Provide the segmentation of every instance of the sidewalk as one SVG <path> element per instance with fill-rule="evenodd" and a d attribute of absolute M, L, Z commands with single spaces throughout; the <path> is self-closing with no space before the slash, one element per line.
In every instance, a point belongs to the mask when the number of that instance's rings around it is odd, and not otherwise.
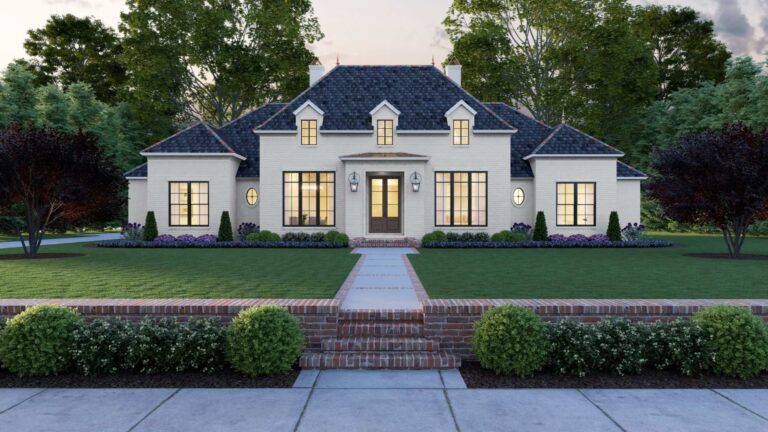
<path fill-rule="evenodd" d="M 457 371 L 382 371 L 304 370 L 293 389 L 0 389 L 0 429 L 17 432 L 34 431 L 240 431 L 459 431 L 644 431 L 768 431 L 768 390 L 548 390 L 537 389 L 495 390 L 465 389 Z"/>
<path fill-rule="evenodd" d="M 90 235 L 86 234 L 82 236 L 51 239 L 43 239 L 41 243 L 42 246 L 49 245 L 54 245 L 76 243 L 111 240 L 120 239 L 121 235 L 118 233 L 109 233 L 105 234 L 92 234 Z M 17 248 L 21 248 L 21 244 L 20 241 L 12 241 L 10 242 L 0 242 L 0 249 Z"/>

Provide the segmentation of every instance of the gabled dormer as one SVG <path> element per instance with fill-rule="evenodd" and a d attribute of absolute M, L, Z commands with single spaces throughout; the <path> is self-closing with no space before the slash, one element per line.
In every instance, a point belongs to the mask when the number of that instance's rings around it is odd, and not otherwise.
<path fill-rule="evenodd" d="M 303 146 L 316 146 L 318 143 L 318 132 L 323 123 L 324 111 L 314 104 L 311 100 L 308 100 L 293 111 L 296 121 L 296 126 L 299 133 L 299 144 Z"/>
<path fill-rule="evenodd" d="M 470 144 L 470 139 L 471 133 L 474 129 L 475 117 L 478 112 L 463 100 L 461 100 L 455 104 L 445 113 L 445 117 L 451 132 L 451 141 L 454 146 L 466 146 Z"/>
<path fill-rule="evenodd" d="M 375 134 L 376 144 L 382 146 L 394 145 L 394 135 L 398 125 L 398 120 L 401 113 L 396 107 L 386 100 L 382 100 L 374 109 L 370 111 L 371 121 Z"/>

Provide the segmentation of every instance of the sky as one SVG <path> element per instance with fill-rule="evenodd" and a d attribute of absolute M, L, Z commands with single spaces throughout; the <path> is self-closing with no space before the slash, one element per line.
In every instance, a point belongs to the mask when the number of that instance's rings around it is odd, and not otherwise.
<path fill-rule="evenodd" d="M 311 47 L 324 65 L 332 66 L 338 58 L 341 64 L 429 64 L 434 56 L 437 63 L 442 62 L 450 50 L 450 44 L 442 28 L 442 22 L 452 0 L 314 0 L 313 4 L 325 38 Z M 91 15 L 114 27 L 118 25 L 120 12 L 126 9 L 124 0 L 0 0 L 0 67 L 24 55 L 23 44 L 27 30 L 42 27 L 50 15 L 70 13 L 80 16 Z M 765 59 L 764 53 L 768 50 L 768 0 L 629 0 L 636 4 L 673 4 L 694 7 L 705 17 L 714 20 L 718 37 L 737 55 L 749 54 L 760 60 Z"/>

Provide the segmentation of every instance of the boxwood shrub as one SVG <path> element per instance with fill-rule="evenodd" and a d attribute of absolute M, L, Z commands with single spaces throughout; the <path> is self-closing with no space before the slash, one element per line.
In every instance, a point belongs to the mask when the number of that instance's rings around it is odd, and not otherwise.
<path fill-rule="evenodd" d="M 620 375 L 637 374 L 641 372 L 642 368 L 647 361 L 645 348 L 649 332 L 646 325 L 634 323 L 625 319 L 607 319 L 599 322 L 595 325 L 597 347 L 599 351 L 599 360 L 597 364 L 599 369 Z"/>
<path fill-rule="evenodd" d="M 711 336 L 696 322 L 679 318 L 670 322 L 657 322 L 650 327 L 649 339 L 646 346 L 649 362 L 658 369 L 674 369 L 685 375 L 702 375 L 713 367 L 715 358 L 710 346 Z"/>
<path fill-rule="evenodd" d="M 292 315 L 284 308 L 272 305 L 266 305 L 251 308 L 241 311 L 231 324 L 227 332 L 226 346 L 227 358 L 234 369 L 251 376 L 287 373 L 302 353 L 304 342 L 298 319 Z"/>
<path fill-rule="evenodd" d="M 509 230 L 505 230 L 496 233 L 492 235 L 490 240 L 493 242 L 522 242 L 527 240 L 528 238 L 527 234 L 520 232 L 514 232 Z"/>
<path fill-rule="evenodd" d="M 694 315 L 694 321 L 701 326 L 710 337 L 707 342 L 715 357 L 714 372 L 725 375 L 747 379 L 755 376 L 762 371 L 768 368 L 768 329 L 763 321 L 746 308 L 728 305 L 719 305 L 702 309 Z"/>
<path fill-rule="evenodd" d="M 335 230 L 331 230 L 325 234 L 324 240 L 333 244 L 339 247 L 348 247 L 349 243 L 349 237 L 345 234 Z"/>
<path fill-rule="evenodd" d="M 474 337 L 472 341 L 473 350 L 482 366 L 501 374 L 526 377 L 541 369 L 545 365 L 549 348 L 546 325 L 542 321 L 534 312 L 529 309 L 512 305 L 504 305 L 487 310 L 476 323 Z"/>
<path fill-rule="evenodd" d="M 113 374 L 121 370 L 127 369 L 132 366 L 127 357 L 136 336 L 135 326 L 131 322 L 113 318 L 111 319 L 97 319 L 87 324 L 82 325 L 74 332 L 72 354 L 77 370 L 84 375 L 105 374 Z"/>
<path fill-rule="evenodd" d="M 438 230 L 425 234 L 422 238 L 422 243 L 435 242 L 443 242 L 447 241 L 447 236 L 445 232 Z"/>
<path fill-rule="evenodd" d="M 563 320 L 557 323 L 549 325 L 550 354 L 549 359 L 549 367 L 561 374 L 583 377 L 597 369 L 600 359 L 600 352 L 597 341 L 597 331 L 595 326 L 586 324 L 575 320 Z"/>
<path fill-rule="evenodd" d="M 38 305 L 27 309 L 9 320 L 0 333 L 0 363 L 11 372 L 20 376 L 50 375 L 62 372 L 71 366 L 72 362 L 71 350 L 74 332 L 82 323 L 79 314 L 70 308 L 54 305 Z"/>
<path fill-rule="evenodd" d="M 176 371 L 189 370 L 200 371 L 206 373 L 212 373 L 223 369 L 226 364 L 226 328 L 218 318 L 193 318 L 180 326 L 175 346 L 178 356 Z"/>
<path fill-rule="evenodd" d="M 263 230 L 256 233 L 247 234 L 246 241 L 265 242 L 275 242 L 281 240 L 279 235 L 275 233 L 268 230 Z"/>

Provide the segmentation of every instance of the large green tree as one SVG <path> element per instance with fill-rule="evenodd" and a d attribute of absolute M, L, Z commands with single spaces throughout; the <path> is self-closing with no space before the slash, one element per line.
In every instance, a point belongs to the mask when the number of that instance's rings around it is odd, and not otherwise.
<path fill-rule="evenodd" d="M 51 16 L 42 28 L 30 30 L 24 46 L 30 60 L 25 60 L 37 76 L 37 84 L 57 84 L 65 88 L 74 83 L 87 83 L 93 88 L 96 98 L 103 102 L 111 104 L 120 101 L 123 96 L 126 79 L 126 70 L 119 60 L 122 49 L 119 37 L 114 30 L 96 19 L 89 17 L 83 18 L 68 14 Z"/>
<path fill-rule="evenodd" d="M 133 103 L 142 107 L 138 114 L 163 119 L 173 118 L 173 114 L 201 114 L 215 123 L 222 124 L 241 115 L 253 107 L 275 99 L 293 97 L 306 86 L 308 65 L 314 56 L 305 46 L 323 37 L 309 0 L 260 1 L 246 0 L 127 0 L 128 12 L 123 14 L 120 28 L 124 35 L 124 61 L 128 68 L 133 95 Z M 165 126 L 158 122 L 157 129 Z"/>
<path fill-rule="evenodd" d="M 698 12 L 689 7 L 664 7 L 657 5 L 638 6 L 635 12 L 634 29 L 653 48 L 653 56 L 657 71 L 657 99 L 664 99 L 671 93 L 679 89 L 697 86 L 707 81 L 719 82 L 725 78 L 726 65 L 731 55 L 723 43 L 717 40 L 714 31 L 714 23 L 710 20 L 702 19 Z"/>

